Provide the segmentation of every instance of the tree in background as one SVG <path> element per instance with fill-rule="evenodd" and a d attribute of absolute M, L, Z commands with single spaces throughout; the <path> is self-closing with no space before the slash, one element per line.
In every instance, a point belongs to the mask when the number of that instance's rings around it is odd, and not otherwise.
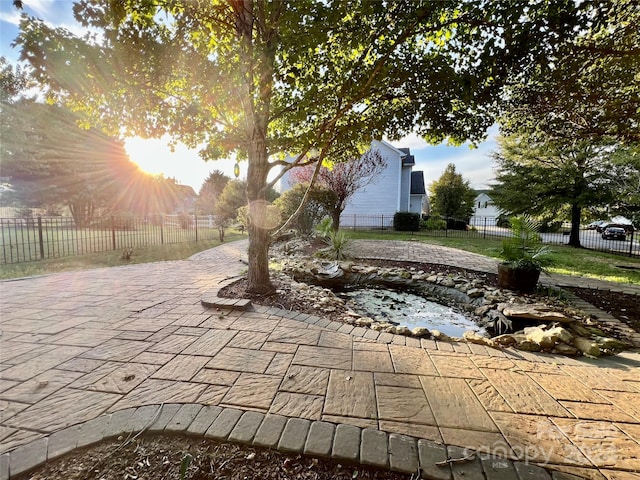
<path fill-rule="evenodd" d="M 0 124 L 2 135 L 0 150 L 2 161 L 2 203 L 31 207 L 39 207 L 54 211 L 61 205 L 67 206 L 78 226 L 87 226 L 99 215 L 121 212 L 141 214 L 154 213 L 171 213 L 182 203 L 184 195 L 174 179 L 167 179 L 162 176 L 153 176 L 141 171 L 129 158 L 122 142 L 95 129 L 78 127 L 79 117 L 62 107 L 46 104 L 25 96 L 30 80 L 22 70 L 0 57 Z"/>
<path fill-rule="evenodd" d="M 589 27 L 579 31 L 576 36 L 561 43 L 557 57 L 552 61 L 538 65 L 527 79 L 509 87 L 506 109 L 500 120 L 500 129 L 504 138 L 495 157 L 498 169 L 495 197 L 497 205 L 513 213 L 529 212 L 558 221 L 570 219 L 571 223 L 569 245 L 580 247 L 580 227 L 583 210 L 608 210 L 608 215 L 618 207 L 629 216 L 640 204 L 633 192 L 638 171 L 637 158 L 630 152 L 636 152 L 640 141 L 640 6 L 634 0 L 621 0 L 616 2 L 604 2 L 599 6 L 600 14 Z"/>
<path fill-rule="evenodd" d="M 340 217 L 350 200 L 357 191 L 375 182 L 377 178 L 386 168 L 387 164 L 378 151 L 369 150 L 364 154 L 357 157 L 349 157 L 332 162 L 326 162 L 317 173 L 315 185 L 321 190 L 328 190 L 334 193 L 334 196 L 324 195 L 325 201 L 329 202 L 325 206 L 332 220 L 332 229 L 337 232 L 340 224 Z M 315 169 L 310 166 L 298 168 L 292 172 L 292 178 L 296 181 L 309 185 L 314 176 Z"/>
<path fill-rule="evenodd" d="M 463 220 L 467 222 L 473 213 L 473 209 L 475 197 L 475 191 L 470 187 L 469 182 L 463 179 L 462 175 L 456 172 L 456 168 L 454 164 L 449 164 L 439 179 L 432 183 L 429 187 L 432 213 L 439 216 Z"/>
<path fill-rule="evenodd" d="M 213 214 L 217 201 L 225 187 L 231 179 L 219 170 L 214 170 L 209 175 L 201 187 L 198 194 L 198 211 L 204 214 Z"/>
<path fill-rule="evenodd" d="M 553 58 L 556 44 L 598 19 L 599 7 L 588 2 L 468 2 L 416 2 L 237 0 L 202 2 L 179 0 L 168 2 L 83 0 L 74 4 L 75 18 L 92 32 L 81 40 L 62 28 L 53 29 L 40 20 L 23 16 L 18 43 L 22 60 L 28 61 L 50 97 L 84 113 L 91 124 L 98 124 L 112 133 L 156 137 L 167 135 L 191 147 L 202 146 L 202 158 L 215 159 L 233 154 L 248 160 L 247 193 L 250 213 L 248 291 L 261 293 L 273 291 L 268 268 L 269 228 L 263 228 L 267 189 L 279 179 L 266 180 L 272 167 L 288 169 L 338 156 L 343 152 L 358 151 L 372 139 L 385 135 L 392 140 L 414 131 L 435 143 L 448 138 L 455 142 L 481 140 L 495 117 L 505 81 L 526 73 L 531 67 Z M 293 164 L 284 160 L 289 151 L 300 152 Z"/>
<path fill-rule="evenodd" d="M 526 213 L 536 216 L 546 223 L 569 217 L 573 226 L 569 239 L 569 245 L 580 247 L 579 229 L 583 209 L 606 205 L 613 201 L 618 194 L 612 183 L 612 174 L 614 146 L 605 144 L 598 144 L 588 139 L 560 140 L 554 141 L 548 138 L 538 139 L 531 136 L 521 135 L 517 137 L 502 137 L 498 142 L 500 150 L 493 155 L 497 166 L 496 173 L 496 184 L 493 188 L 493 197 L 496 204 L 503 210 L 515 215 Z"/>
<path fill-rule="evenodd" d="M 335 192 L 327 189 L 323 189 L 316 186 L 312 188 L 310 195 L 302 210 L 299 212 L 299 208 L 302 203 L 308 188 L 308 184 L 302 183 L 297 183 L 279 197 L 274 204 L 280 211 L 282 218 L 293 218 L 291 225 L 301 234 L 310 234 L 315 226 L 325 217 L 330 215 L 332 206 L 336 204 L 337 201 Z"/>
<path fill-rule="evenodd" d="M 68 207 L 78 227 L 88 226 L 98 214 L 114 206 L 127 191 L 139 170 L 129 159 L 122 142 L 112 138 L 95 129 L 81 129 L 76 124 L 77 117 L 64 109 L 56 106 L 43 104 L 27 99 L 22 99 L 3 112 L 3 139 L 1 148 L 2 162 L 2 174 L 12 190 L 13 200 L 30 207 L 39 207 L 63 204 Z"/>

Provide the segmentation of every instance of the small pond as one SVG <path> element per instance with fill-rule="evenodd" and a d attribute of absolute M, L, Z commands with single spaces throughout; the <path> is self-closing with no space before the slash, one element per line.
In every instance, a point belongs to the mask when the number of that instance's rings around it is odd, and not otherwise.
<path fill-rule="evenodd" d="M 384 321 L 398 325 L 404 325 L 411 329 L 418 326 L 439 331 L 449 336 L 462 338 L 464 331 L 471 330 L 488 336 L 486 331 L 472 320 L 457 312 L 451 307 L 434 302 L 412 293 L 402 292 L 381 288 L 365 288 L 342 292 L 338 294 L 342 299 L 348 302 L 348 307 L 360 315 L 369 317 L 377 321 Z"/>

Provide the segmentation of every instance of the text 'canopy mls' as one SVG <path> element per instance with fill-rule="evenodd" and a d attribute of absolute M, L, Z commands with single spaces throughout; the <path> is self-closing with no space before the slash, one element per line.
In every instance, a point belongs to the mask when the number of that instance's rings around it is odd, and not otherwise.
<path fill-rule="evenodd" d="M 63 29 L 52 29 L 40 20 L 23 16 L 18 42 L 39 79 L 48 86 L 50 96 L 87 115 L 88 121 L 120 133 L 152 137 L 168 134 L 191 147 L 200 147 L 203 158 L 214 159 L 233 153 L 248 161 L 247 190 L 250 218 L 266 218 L 267 173 L 275 167 L 295 168 L 309 152 L 316 159 L 331 158 L 345 152 L 353 152 L 386 134 L 392 140 L 414 130 L 431 141 L 479 141 L 494 120 L 504 82 L 554 55 L 555 46 L 586 23 L 597 7 L 566 0 L 534 3 L 503 1 L 479 2 L 297 0 L 293 1 L 239 0 L 197 2 L 175 0 L 170 2 L 81 0 L 74 5 L 75 17 L 84 25 L 100 31 L 101 35 L 80 39 Z M 257 222 L 250 222 L 248 289 L 255 292 L 271 291 L 268 267 L 269 231 Z M 283 160 L 287 151 L 299 154 L 299 161 L 289 165 Z"/>

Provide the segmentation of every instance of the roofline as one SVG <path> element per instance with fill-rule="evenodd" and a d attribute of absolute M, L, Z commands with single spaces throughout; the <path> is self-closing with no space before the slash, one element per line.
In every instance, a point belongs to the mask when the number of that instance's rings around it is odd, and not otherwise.
<path fill-rule="evenodd" d="M 403 152 L 391 144 L 383 140 L 378 140 L 374 139 L 371 143 L 377 142 L 392 150 L 400 156 L 405 156 L 408 155 L 404 152 Z"/>

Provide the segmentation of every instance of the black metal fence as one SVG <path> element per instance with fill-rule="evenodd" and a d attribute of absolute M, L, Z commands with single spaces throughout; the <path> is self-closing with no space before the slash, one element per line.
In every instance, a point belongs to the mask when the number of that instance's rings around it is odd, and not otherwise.
<path fill-rule="evenodd" d="M 106 217 L 86 227 L 80 227 L 69 217 L 0 218 L 0 252 L 2 264 L 10 264 L 114 250 L 124 250 L 136 247 L 214 240 L 218 238 L 219 232 L 212 216 L 178 215 L 164 215 L 160 214 L 143 217 Z M 470 225 L 455 219 L 431 219 L 423 223 L 419 231 L 405 233 L 420 236 L 459 238 L 499 239 L 511 235 L 508 228 L 498 226 L 496 217 L 472 217 Z M 581 244 L 585 248 L 633 257 L 640 257 L 640 232 L 630 232 L 623 241 L 603 239 L 600 232 L 585 229 L 580 231 Z M 341 228 L 345 229 L 393 233 L 393 215 L 350 215 L 341 217 Z M 543 240 L 549 244 L 566 245 L 569 239 L 568 230 L 555 233 L 542 233 Z"/>
<path fill-rule="evenodd" d="M 437 218 L 433 217 L 423 222 L 419 231 L 405 233 L 420 236 L 455 238 L 466 238 L 499 239 L 511 235 L 510 228 L 498 226 L 499 222 L 497 217 L 472 217 L 469 223 L 454 218 Z M 594 230 L 580 229 L 580 242 L 584 248 L 632 257 L 640 255 L 640 231 L 632 231 L 627 233 L 625 240 L 604 239 L 601 233 Z M 395 233 L 393 226 L 393 215 L 342 215 L 341 220 L 341 229 L 351 230 L 372 231 L 380 233 Z M 567 245 L 569 240 L 569 225 L 563 225 L 559 232 L 541 233 L 544 243 L 555 245 Z"/>
<path fill-rule="evenodd" d="M 10 264 L 114 250 L 124 250 L 136 247 L 192 242 L 218 239 L 219 233 L 212 216 L 178 215 L 168 215 L 158 214 L 141 217 L 105 217 L 85 227 L 77 226 L 72 217 L 50 217 L 0 218 L 0 252 L 2 264 Z"/>

